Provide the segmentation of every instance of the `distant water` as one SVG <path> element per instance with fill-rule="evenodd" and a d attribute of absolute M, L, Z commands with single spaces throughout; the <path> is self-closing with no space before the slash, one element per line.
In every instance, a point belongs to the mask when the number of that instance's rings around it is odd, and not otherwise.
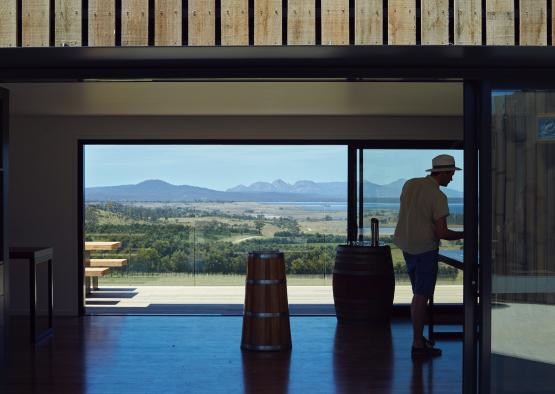
<path fill-rule="evenodd" d="M 308 211 L 324 212 L 329 211 L 347 211 L 347 203 L 335 202 L 262 202 L 259 204 L 274 205 L 285 205 L 298 206 Z M 368 203 L 364 203 L 364 211 L 387 210 L 399 211 L 400 203 L 388 202 L 370 202 Z M 449 203 L 449 209 L 451 214 L 463 214 L 463 203 Z"/>
<path fill-rule="evenodd" d="M 394 234 L 395 228 L 393 227 L 380 227 L 379 230 L 379 234 L 381 235 L 385 235 L 389 236 Z M 371 234 L 371 230 L 368 226 L 364 228 L 359 228 L 358 230 L 359 234 L 362 233 L 363 235 L 367 235 L 370 236 Z"/>

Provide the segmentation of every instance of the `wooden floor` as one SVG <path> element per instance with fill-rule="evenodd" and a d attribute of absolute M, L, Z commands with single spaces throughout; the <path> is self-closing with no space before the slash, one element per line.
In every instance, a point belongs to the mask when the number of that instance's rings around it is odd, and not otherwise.
<path fill-rule="evenodd" d="M 291 317 L 292 352 L 263 353 L 241 352 L 240 347 L 242 317 L 172 316 L 90 316 L 82 318 L 56 318 L 54 336 L 33 348 L 27 341 L 26 323 L 20 320 L 12 321 L 7 352 L 2 363 L 0 385 L 0 393 L 86 393 L 91 394 L 160 393 L 436 393 L 460 394 L 462 374 L 462 343 L 458 341 L 438 342 L 444 354 L 432 361 L 413 362 L 410 357 L 411 328 L 408 320 L 395 320 L 390 328 L 380 329 L 356 325 L 338 325 L 334 317 Z"/>

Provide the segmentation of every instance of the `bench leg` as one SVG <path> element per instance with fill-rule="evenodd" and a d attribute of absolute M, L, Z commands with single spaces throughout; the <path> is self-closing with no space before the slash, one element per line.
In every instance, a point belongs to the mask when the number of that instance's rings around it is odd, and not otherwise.
<path fill-rule="evenodd" d="M 98 285 L 98 277 L 93 277 L 92 280 L 92 286 L 93 290 L 99 290 Z"/>
<path fill-rule="evenodd" d="M 85 297 L 91 294 L 91 278 L 87 276 L 86 277 L 86 272 L 85 274 Z M 86 268 L 90 266 L 90 251 L 84 251 L 84 259 L 83 264 L 85 268 L 83 269 L 86 271 Z"/>
<path fill-rule="evenodd" d="M 90 277 L 86 277 L 85 280 L 86 293 L 87 295 L 91 294 L 92 291 L 91 286 L 91 279 Z"/>

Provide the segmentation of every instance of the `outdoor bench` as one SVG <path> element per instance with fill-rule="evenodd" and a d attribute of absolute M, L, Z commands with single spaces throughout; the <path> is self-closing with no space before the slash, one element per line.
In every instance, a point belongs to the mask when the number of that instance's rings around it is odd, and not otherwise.
<path fill-rule="evenodd" d="M 110 269 L 109 267 L 85 267 L 85 273 L 87 293 L 90 293 L 92 289 L 97 290 L 98 288 L 98 278 L 107 274 Z M 92 280 L 92 287 L 91 284 L 91 278 Z"/>

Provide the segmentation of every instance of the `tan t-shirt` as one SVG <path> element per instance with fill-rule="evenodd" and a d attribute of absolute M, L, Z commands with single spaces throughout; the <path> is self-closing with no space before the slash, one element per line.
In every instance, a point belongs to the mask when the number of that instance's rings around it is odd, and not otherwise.
<path fill-rule="evenodd" d="M 402 190 L 399 216 L 394 235 L 394 243 L 402 250 L 410 254 L 418 254 L 438 249 L 439 245 L 439 240 L 435 234 L 435 221 L 442 217 L 450 215 L 446 195 L 439 189 L 439 185 L 434 178 L 429 175 L 421 178 L 414 178 L 407 181 Z"/>

